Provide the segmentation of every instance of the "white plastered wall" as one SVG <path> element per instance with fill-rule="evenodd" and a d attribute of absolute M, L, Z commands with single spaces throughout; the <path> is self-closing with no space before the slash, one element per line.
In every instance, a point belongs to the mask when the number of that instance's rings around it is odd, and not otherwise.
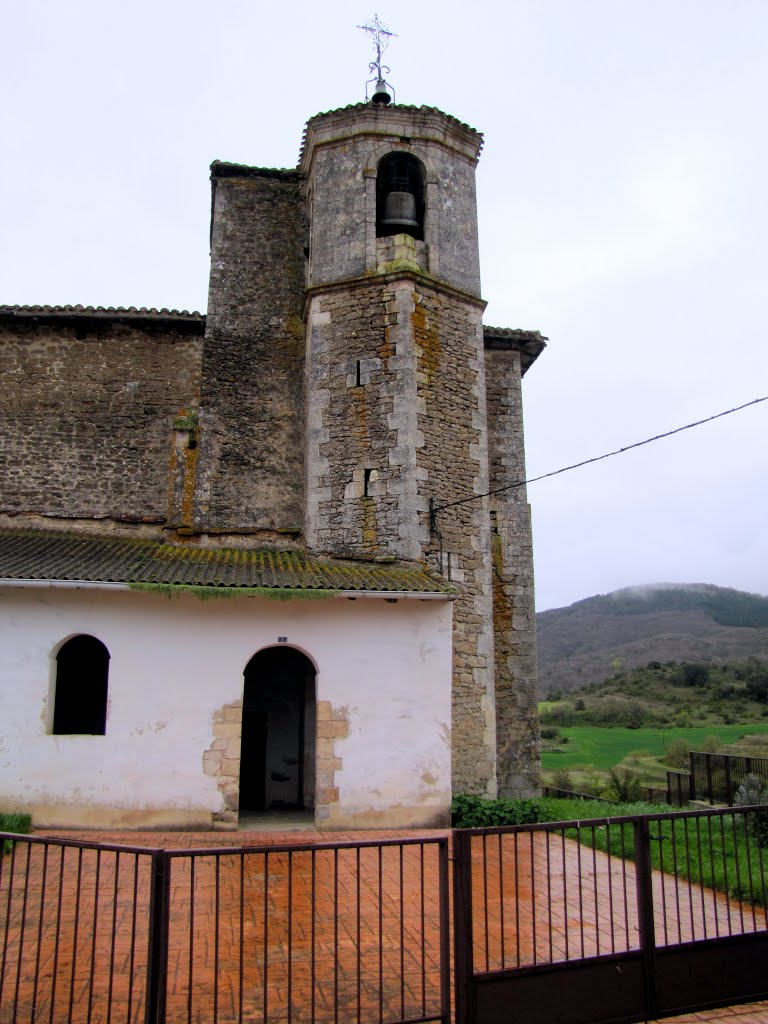
<path fill-rule="evenodd" d="M 333 827 L 392 827 L 444 823 L 450 801 L 451 604 L 441 600 L 402 599 L 394 603 L 375 599 L 274 602 L 253 598 L 206 601 L 123 590 L 7 587 L 0 590 L 0 808 L 31 811 L 35 824 L 104 827 L 207 827 L 224 804 L 215 779 L 203 772 L 203 753 L 212 746 L 214 717 L 221 708 L 242 698 L 244 668 L 254 653 L 284 637 L 315 663 L 318 706 L 328 701 L 334 718 L 347 723 L 334 742 L 336 800 L 318 824 Z M 50 731 L 56 653 L 63 640 L 78 633 L 92 634 L 105 643 L 111 655 L 106 736 L 54 736 Z"/>

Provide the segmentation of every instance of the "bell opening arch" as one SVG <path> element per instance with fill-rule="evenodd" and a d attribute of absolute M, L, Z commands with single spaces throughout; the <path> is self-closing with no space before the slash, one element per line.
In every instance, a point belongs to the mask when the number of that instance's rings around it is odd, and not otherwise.
<path fill-rule="evenodd" d="M 391 152 L 382 157 L 378 164 L 376 184 L 376 236 L 381 237 L 402 233 L 409 234 L 418 240 L 424 240 L 426 170 L 421 161 L 408 152 Z"/>

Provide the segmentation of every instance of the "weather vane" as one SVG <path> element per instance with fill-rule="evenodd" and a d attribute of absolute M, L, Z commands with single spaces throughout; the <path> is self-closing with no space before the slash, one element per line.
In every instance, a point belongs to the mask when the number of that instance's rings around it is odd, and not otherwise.
<path fill-rule="evenodd" d="M 378 14 L 375 14 L 371 23 L 357 26 L 371 36 L 376 54 L 376 60 L 369 63 L 369 71 L 376 76 L 366 81 L 366 100 L 368 100 L 368 85 L 374 84 L 373 94 L 370 98 L 372 102 L 387 105 L 394 96 L 394 90 L 386 81 L 384 75 L 390 73 L 390 68 L 382 63 L 382 57 L 388 47 L 390 38 L 396 36 L 379 18 Z"/>

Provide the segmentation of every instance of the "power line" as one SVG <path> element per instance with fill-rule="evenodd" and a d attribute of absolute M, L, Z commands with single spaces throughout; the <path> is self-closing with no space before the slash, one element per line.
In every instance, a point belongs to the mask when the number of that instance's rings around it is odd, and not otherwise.
<path fill-rule="evenodd" d="M 452 507 L 464 504 L 513 489 L 567 472 L 623 453 L 734 413 L 768 400 L 768 395 L 750 401 L 738 406 L 671 430 L 645 439 L 604 454 L 584 460 L 538 476 L 519 481 L 475 495 L 437 506 L 431 506 L 430 515 L 433 522 L 436 513 Z"/>

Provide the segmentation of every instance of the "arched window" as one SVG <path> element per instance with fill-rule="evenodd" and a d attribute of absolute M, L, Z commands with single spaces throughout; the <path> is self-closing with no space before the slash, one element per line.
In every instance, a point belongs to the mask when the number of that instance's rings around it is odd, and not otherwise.
<path fill-rule="evenodd" d="M 409 153 L 394 152 L 384 156 L 379 163 L 377 175 L 377 237 L 401 233 L 407 233 L 420 240 L 424 237 L 425 194 L 423 164 Z"/>
<path fill-rule="evenodd" d="M 52 733 L 57 734 L 84 734 L 105 735 L 108 686 L 109 652 L 104 644 L 93 636 L 78 635 L 65 642 L 57 654 L 57 662 Z"/>

